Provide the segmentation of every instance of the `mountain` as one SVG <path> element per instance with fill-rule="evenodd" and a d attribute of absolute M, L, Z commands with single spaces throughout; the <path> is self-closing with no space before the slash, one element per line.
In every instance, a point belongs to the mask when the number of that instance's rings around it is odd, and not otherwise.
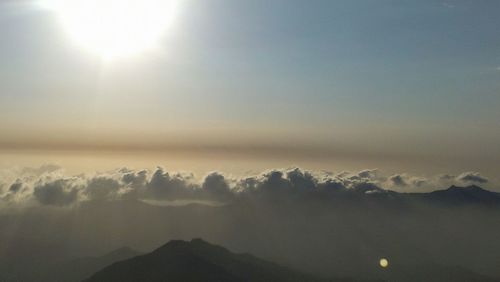
<path fill-rule="evenodd" d="M 477 204 L 489 206 L 492 205 L 500 205 L 500 194 L 486 190 L 474 185 L 471 186 L 463 187 L 452 186 L 445 190 L 440 190 L 424 194 L 424 198 L 428 200 L 451 204 Z"/>
<path fill-rule="evenodd" d="M 71 260 L 60 264 L 48 270 L 46 274 L 38 278 L 37 281 L 66 282 L 77 282 L 89 277 L 91 275 L 97 271 L 113 263 L 134 257 L 140 255 L 140 253 L 127 247 L 118 249 L 99 257 L 88 257 Z"/>
<path fill-rule="evenodd" d="M 326 280 L 298 272 L 276 264 L 262 260 L 248 254 L 235 254 L 222 247 L 210 244 L 200 239 L 194 239 L 188 242 L 177 240 L 171 241 L 151 253 L 115 263 L 99 271 L 90 277 L 86 282 L 118 281 L 122 282 L 143 281 L 153 282 L 158 281 L 180 281 L 184 282 L 193 281 L 273 281 L 277 282 L 284 281 L 334 281 Z"/>

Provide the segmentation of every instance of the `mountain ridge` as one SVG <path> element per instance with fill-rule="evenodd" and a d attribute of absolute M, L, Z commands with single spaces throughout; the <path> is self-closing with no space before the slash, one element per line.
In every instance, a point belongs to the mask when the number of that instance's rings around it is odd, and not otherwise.
<path fill-rule="evenodd" d="M 437 190 L 426 194 L 425 198 L 430 200 L 439 201 L 451 204 L 464 204 L 469 203 L 474 204 L 495 205 L 500 204 L 500 193 L 493 192 L 482 188 L 478 186 L 474 185 L 467 186 L 463 187 L 452 185 L 448 189 L 442 190 Z"/>
<path fill-rule="evenodd" d="M 134 281 L 168 281 L 279 281 L 285 282 L 300 281 L 351 281 L 342 279 L 325 279 L 296 271 L 280 265 L 260 259 L 250 254 L 239 254 L 233 253 L 223 247 L 211 244 L 201 239 L 197 238 L 190 241 L 172 240 L 156 249 L 151 253 L 114 263 L 90 276 L 85 282 L 106 281 L 119 281 L 123 282 Z"/>

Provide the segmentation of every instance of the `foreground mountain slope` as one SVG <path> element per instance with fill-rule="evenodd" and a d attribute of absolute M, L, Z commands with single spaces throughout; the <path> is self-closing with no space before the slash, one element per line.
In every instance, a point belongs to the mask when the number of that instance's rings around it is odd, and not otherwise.
<path fill-rule="evenodd" d="M 200 239 L 194 239 L 189 242 L 185 241 L 172 241 L 148 254 L 112 264 L 91 276 L 86 282 L 105 281 L 118 281 L 122 282 L 133 281 L 259 281 L 327 281 L 309 275 L 300 273 L 278 265 L 257 258 L 247 254 L 234 254 L 224 248 L 210 244 Z"/>

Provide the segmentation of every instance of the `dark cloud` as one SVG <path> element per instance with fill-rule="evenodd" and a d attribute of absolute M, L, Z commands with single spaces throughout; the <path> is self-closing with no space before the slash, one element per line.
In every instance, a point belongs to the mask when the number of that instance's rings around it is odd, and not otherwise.
<path fill-rule="evenodd" d="M 15 183 L 11 184 L 9 188 L 9 192 L 14 193 L 16 193 L 21 190 L 21 189 L 23 185 L 23 183 L 19 180 L 18 179 Z"/>
<path fill-rule="evenodd" d="M 475 172 L 466 172 L 457 176 L 456 180 L 463 182 L 470 183 L 478 183 L 483 184 L 488 182 L 489 181 L 488 178 L 481 176 L 479 173 Z"/>
<path fill-rule="evenodd" d="M 393 175 L 388 178 L 388 179 L 391 184 L 395 186 L 406 186 L 408 185 L 405 180 L 403 175 Z"/>
<path fill-rule="evenodd" d="M 373 183 L 366 182 L 362 182 L 354 185 L 352 189 L 357 192 L 365 194 L 372 193 L 382 192 L 385 191 Z"/>
<path fill-rule="evenodd" d="M 57 180 L 37 186 L 35 186 L 33 194 L 36 199 L 42 204 L 46 205 L 63 206 L 69 205 L 75 203 L 78 197 L 78 189 L 72 185 L 71 180 L 61 179 Z"/>
<path fill-rule="evenodd" d="M 317 181 L 313 175 L 309 172 L 300 170 L 298 167 L 287 172 L 287 178 L 290 183 L 291 187 L 296 190 L 305 192 L 314 190 L 317 186 Z"/>
<path fill-rule="evenodd" d="M 245 189 L 239 189 L 244 191 L 245 196 L 259 196 L 257 197 L 265 196 L 273 198 L 277 197 L 290 196 L 295 197 L 312 193 L 316 193 L 320 191 L 319 180 L 309 172 L 296 168 L 286 170 L 274 170 L 268 171 L 259 176 L 256 176 L 252 178 L 246 178 L 244 182 Z"/>
<path fill-rule="evenodd" d="M 357 173 L 360 178 L 373 179 L 377 176 L 378 169 L 366 169 L 368 170 L 363 170 Z"/>
<path fill-rule="evenodd" d="M 329 192 L 335 192 L 342 191 L 347 189 L 346 187 L 340 180 L 332 178 L 328 178 L 323 182 L 318 183 L 318 187 L 320 191 Z"/>
<path fill-rule="evenodd" d="M 129 185 L 134 188 L 138 188 L 142 187 L 146 184 L 147 180 L 148 174 L 147 170 L 143 170 L 136 172 L 127 170 L 123 170 L 120 172 L 123 172 L 122 181 L 128 185 Z"/>
<path fill-rule="evenodd" d="M 195 186 L 189 183 L 189 179 L 186 179 L 183 175 L 179 174 L 175 174 L 171 175 L 167 172 L 165 172 L 162 168 L 158 168 L 153 174 L 149 182 L 146 183 L 144 194 L 147 198 L 160 199 L 178 199 L 189 198 L 193 196 Z"/>
<path fill-rule="evenodd" d="M 225 200 L 232 198 L 233 194 L 230 188 L 223 175 L 217 172 L 213 172 L 206 176 L 202 185 L 202 191 L 210 198 L 226 199 Z"/>
<path fill-rule="evenodd" d="M 92 200 L 107 200 L 115 198 L 117 194 L 122 186 L 117 180 L 111 178 L 103 177 L 96 177 L 89 180 L 86 187 L 85 192 L 88 197 Z"/>

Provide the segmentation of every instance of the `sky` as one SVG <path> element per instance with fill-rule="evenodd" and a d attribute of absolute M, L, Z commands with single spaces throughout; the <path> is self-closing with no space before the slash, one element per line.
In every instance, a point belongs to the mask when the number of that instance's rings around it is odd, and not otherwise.
<path fill-rule="evenodd" d="M 44 8 L 35 0 L 11 1 L 0 1 L 0 166 L 35 165 L 52 162 L 73 167 L 74 171 L 128 165 L 153 167 L 160 164 L 179 169 L 202 171 L 218 169 L 240 173 L 249 170 L 299 165 L 307 168 L 333 170 L 378 168 L 393 172 L 401 170 L 424 174 L 478 172 L 496 180 L 500 163 L 500 37 L 498 32 L 500 1 L 326 1 L 271 0 L 237 1 L 211 0 L 207 1 L 179 0 L 177 13 L 153 50 L 114 60 L 107 60 L 81 47 L 72 40 L 54 11 Z"/>

